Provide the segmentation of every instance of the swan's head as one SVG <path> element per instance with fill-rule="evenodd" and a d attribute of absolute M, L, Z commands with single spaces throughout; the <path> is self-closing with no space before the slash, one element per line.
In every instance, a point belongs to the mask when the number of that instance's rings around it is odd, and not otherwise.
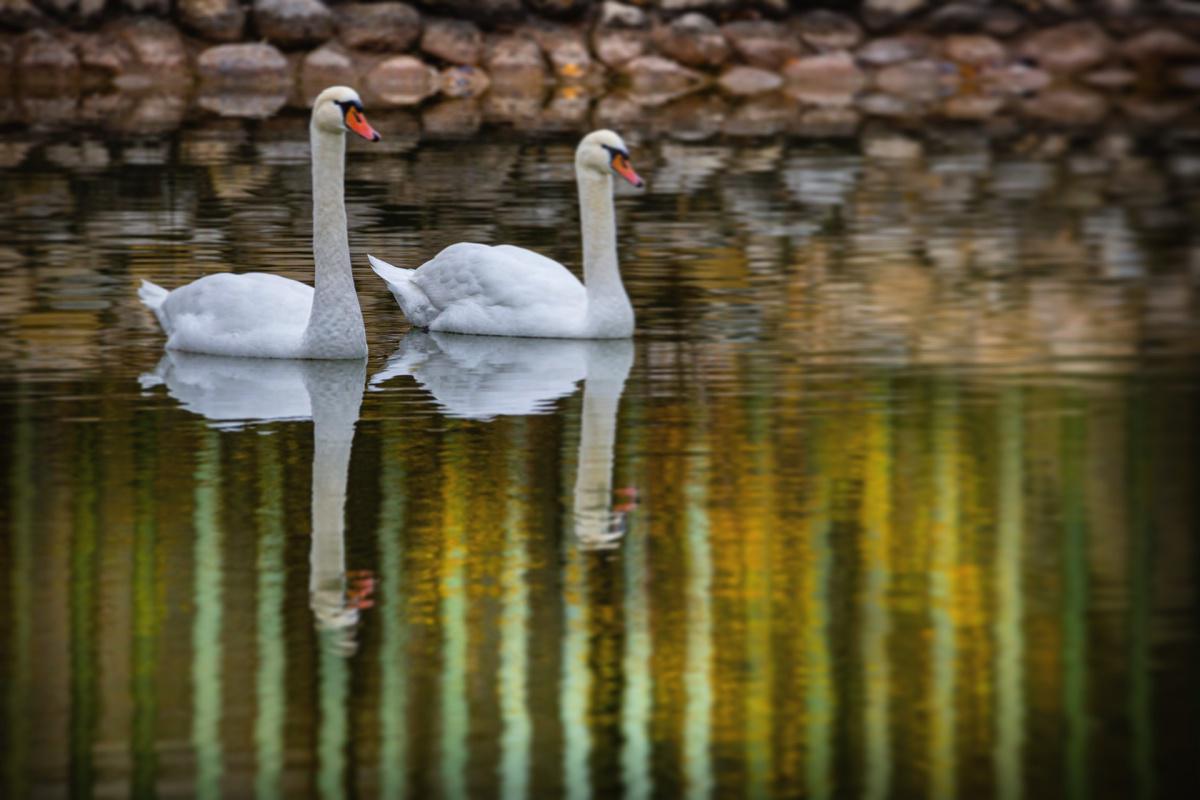
<path fill-rule="evenodd" d="M 379 141 L 381 137 L 367 121 L 359 95 L 353 89 L 343 86 L 333 86 L 322 91 L 314 101 L 312 113 L 312 125 L 321 130 L 332 133 L 342 133 L 348 130 L 370 141 Z"/>
<path fill-rule="evenodd" d="M 640 188 L 644 186 L 644 182 L 632 167 L 627 147 L 621 137 L 611 130 L 601 129 L 588 134 L 581 142 L 577 149 L 576 156 L 577 168 L 594 170 L 601 174 L 616 174 L 634 186 Z"/>

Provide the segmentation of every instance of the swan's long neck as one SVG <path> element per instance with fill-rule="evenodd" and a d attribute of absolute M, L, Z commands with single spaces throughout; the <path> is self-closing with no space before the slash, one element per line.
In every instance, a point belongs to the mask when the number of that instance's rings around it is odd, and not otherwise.
<path fill-rule="evenodd" d="M 315 265 L 315 294 L 303 342 L 304 356 L 316 358 L 361 358 L 367 355 L 365 328 L 353 280 L 348 244 L 347 221 L 344 205 L 344 134 L 326 132 L 310 125 L 313 181 L 313 249 Z"/>
<path fill-rule="evenodd" d="M 585 329 L 588 335 L 594 337 L 623 337 L 633 335 L 634 314 L 619 273 L 613 192 L 611 176 L 576 166 L 576 171 L 579 190 L 583 251 L 584 280 L 587 292 L 588 308 Z"/>

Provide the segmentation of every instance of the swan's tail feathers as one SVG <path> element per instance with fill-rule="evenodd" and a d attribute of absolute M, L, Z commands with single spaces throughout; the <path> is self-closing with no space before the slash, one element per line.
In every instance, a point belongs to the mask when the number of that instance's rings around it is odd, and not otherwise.
<path fill-rule="evenodd" d="M 374 272 L 390 284 L 395 282 L 406 281 L 411 277 L 412 270 L 399 268 L 392 265 L 387 262 L 368 254 L 368 259 Z"/>
<path fill-rule="evenodd" d="M 373 269 L 387 284 L 409 322 L 417 327 L 428 328 L 438 312 L 425 293 L 412 279 L 415 270 L 399 268 L 368 254 L 368 259 Z"/>
<path fill-rule="evenodd" d="M 169 292 L 162 287 L 147 280 L 143 280 L 138 290 L 139 297 L 146 306 L 153 310 L 157 311 L 167 296 Z"/>
<path fill-rule="evenodd" d="M 166 320 L 163 313 L 162 306 L 170 291 L 154 283 L 143 279 L 138 291 L 139 297 L 144 304 L 153 311 L 164 331 L 168 330 Z"/>

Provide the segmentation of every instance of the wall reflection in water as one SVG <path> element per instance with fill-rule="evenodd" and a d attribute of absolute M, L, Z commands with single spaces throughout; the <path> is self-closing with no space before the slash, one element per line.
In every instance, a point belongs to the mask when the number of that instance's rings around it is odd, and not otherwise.
<path fill-rule="evenodd" d="M 1151 795 L 1184 775 L 1179 756 L 1195 731 L 1194 718 L 1174 693 L 1194 675 L 1194 506 L 1180 499 L 1194 474 L 1187 396 L 1170 377 L 1027 380 L 858 368 L 769 367 L 732 353 L 748 383 L 770 382 L 775 392 L 748 396 L 714 377 L 692 380 L 698 347 L 684 344 L 651 372 L 627 344 L 584 344 L 530 360 L 511 347 L 486 357 L 419 333 L 401 345 L 422 350 L 424 370 L 383 373 L 361 409 L 364 366 L 243 362 L 170 354 L 156 373 L 179 408 L 148 395 L 119 422 L 45 418 L 30 395 L 16 399 L 9 444 L 3 669 L 6 796 L 70 785 L 80 792 L 282 796 L 355 792 L 387 796 L 804 796 Z M 481 390 L 471 419 L 418 414 L 406 387 L 414 376 L 447 408 L 432 376 L 439 358 L 451 358 L 481 386 L 538 385 L 533 366 L 582 378 L 582 391 L 526 416 L 489 408 Z M 614 537 L 612 486 L 637 486 L 639 499 Z"/>
<path fill-rule="evenodd" d="M 161 334 L 133 297 L 140 276 L 176 284 L 231 265 L 311 279 L 304 120 L 190 126 L 168 141 L 4 141 L 0 248 L 0 796 L 54 795 L 653 797 L 1174 796 L 1195 776 L 1197 638 L 1195 214 L 1200 172 L 1194 155 L 1137 142 L 1116 130 L 1093 139 L 949 137 L 939 146 L 887 129 L 855 148 L 798 141 L 633 142 L 650 190 L 617 198 L 623 272 L 639 316 L 639 338 L 629 343 L 521 342 L 406 333 L 386 290 L 360 281 L 373 360 L 348 368 L 163 356 Z M 347 194 L 356 264 L 366 249 L 412 265 L 453 240 L 509 241 L 576 263 L 573 140 L 421 142 L 383 127 L 385 149 L 350 153 Z"/>

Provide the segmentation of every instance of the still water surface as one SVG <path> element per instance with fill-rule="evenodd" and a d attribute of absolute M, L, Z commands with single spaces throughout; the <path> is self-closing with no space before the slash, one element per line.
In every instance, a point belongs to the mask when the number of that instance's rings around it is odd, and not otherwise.
<path fill-rule="evenodd" d="M 931 144 L 903 138 L 866 143 L 630 141 L 649 191 L 617 196 L 622 266 L 640 321 L 634 342 L 542 342 L 409 333 L 364 253 L 412 266 L 458 239 L 525 244 L 576 266 L 579 244 L 569 138 L 426 141 L 399 131 L 378 147 L 351 145 L 347 192 L 351 242 L 372 354 L 366 365 L 263 362 L 169 353 L 134 292 L 142 276 L 172 286 L 229 266 L 311 280 L 309 178 L 304 120 L 192 127 L 160 141 L 3 138 L 0 202 L 0 748 L 4 796 L 515 797 L 1173 797 L 1196 778 L 1200 672 L 1196 475 L 1200 159 L 1113 137 L 1044 149 L 969 137 Z"/>

